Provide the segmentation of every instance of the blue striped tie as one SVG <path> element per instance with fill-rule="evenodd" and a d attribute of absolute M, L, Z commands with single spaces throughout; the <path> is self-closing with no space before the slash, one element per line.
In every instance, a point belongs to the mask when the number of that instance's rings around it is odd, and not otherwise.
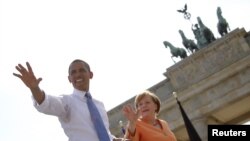
<path fill-rule="evenodd" d="M 91 117 L 93 123 L 99 139 L 101 141 L 110 141 L 110 139 L 106 129 L 104 125 L 103 121 L 99 112 L 96 106 L 93 101 L 91 96 L 89 92 L 88 91 L 85 95 L 87 99 L 87 103 L 88 107 Z"/>

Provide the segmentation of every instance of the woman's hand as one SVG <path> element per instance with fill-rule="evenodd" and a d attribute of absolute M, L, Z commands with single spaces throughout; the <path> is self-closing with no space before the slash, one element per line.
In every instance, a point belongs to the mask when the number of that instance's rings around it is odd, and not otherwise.
<path fill-rule="evenodd" d="M 139 116 L 139 110 L 135 110 L 129 103 L 129 105 L 125 105 L 122 110 L 122 111 L 124 115 L 130 122 L 135 123 Z"/>
<path fill-rule="evenodd" d="M 134 109 L 131 105 L 125 105 L 122 110 L 122 111 L 124 115 L 127 119 L 129 121 L 127 127 L 129 132 L 131 136 L 134 136 L 136 128 L 136 124 L 135 126 L 137 120 L 139 117 L 140 110 L 139 109 L 135 110 Z"/>

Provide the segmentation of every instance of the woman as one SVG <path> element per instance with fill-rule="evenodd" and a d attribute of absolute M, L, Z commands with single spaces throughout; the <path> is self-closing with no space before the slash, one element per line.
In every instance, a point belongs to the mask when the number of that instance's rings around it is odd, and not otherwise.
<path fill-rule="evenodd" d="M 167 122 L 161 119 L 157 118 L 157 115 L 160 109 L 160 101 L 158 97 L 154 94 L 148 91 L 146 91 L 136 96 L 135 100 L 135 104 L 136 110 L 133 109 L 131 105 L 127 105 L 123 107 L 123 113 L 126 118 L 127 118 L 128 122 L 126 133 L 124 138 L 129 139 L 133 141 L 154 141 L 152 140 L 161 141 L 176 141 L 175 135 L 173 133 L 168 126 Z"/>

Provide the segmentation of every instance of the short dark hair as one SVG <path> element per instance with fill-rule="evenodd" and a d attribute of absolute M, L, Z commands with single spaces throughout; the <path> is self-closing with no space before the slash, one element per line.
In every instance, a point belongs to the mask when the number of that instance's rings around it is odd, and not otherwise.
<path fill-rule="evenodd" d="M 138 108 L 138 104 L 142 99 L 144 97 L 147 95 L 151 97 L 153 101 L 157 106 L 157 108 L 155 112 L 158 114 L 160 110 L 160 106 L 161 104 L 160 100 L 157 95 L 156 95 L 153 93 L 149 91 L 146 91 L 142 92 L 143 93 L 137 95 L 135 99 L 135 104 L 136 108 Z"/>
<path fill-rule="evenodd" d="M 84 63 L 90 73 L 91 71 L 90 67 L 88 63 L 80 59 L 76 59 L 74 60 L 70 63 L 68 70 L 69 75 L 70 73 L 70 68 L 73 63 L 80 62 Z"/>

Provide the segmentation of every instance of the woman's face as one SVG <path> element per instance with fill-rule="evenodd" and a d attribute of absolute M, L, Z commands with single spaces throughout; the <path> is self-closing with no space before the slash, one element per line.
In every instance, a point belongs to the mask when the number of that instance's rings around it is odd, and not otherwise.
<path fill-rule="evenodd" d="M 151 96 L 147 95 L 145 95 L 138 103 L 137 108 L 140 110 L 141 118 L 154 117 L 155 117 L 155 115 L 157 108 L 157 104 L 153 102 L 153 100 Z"/>

